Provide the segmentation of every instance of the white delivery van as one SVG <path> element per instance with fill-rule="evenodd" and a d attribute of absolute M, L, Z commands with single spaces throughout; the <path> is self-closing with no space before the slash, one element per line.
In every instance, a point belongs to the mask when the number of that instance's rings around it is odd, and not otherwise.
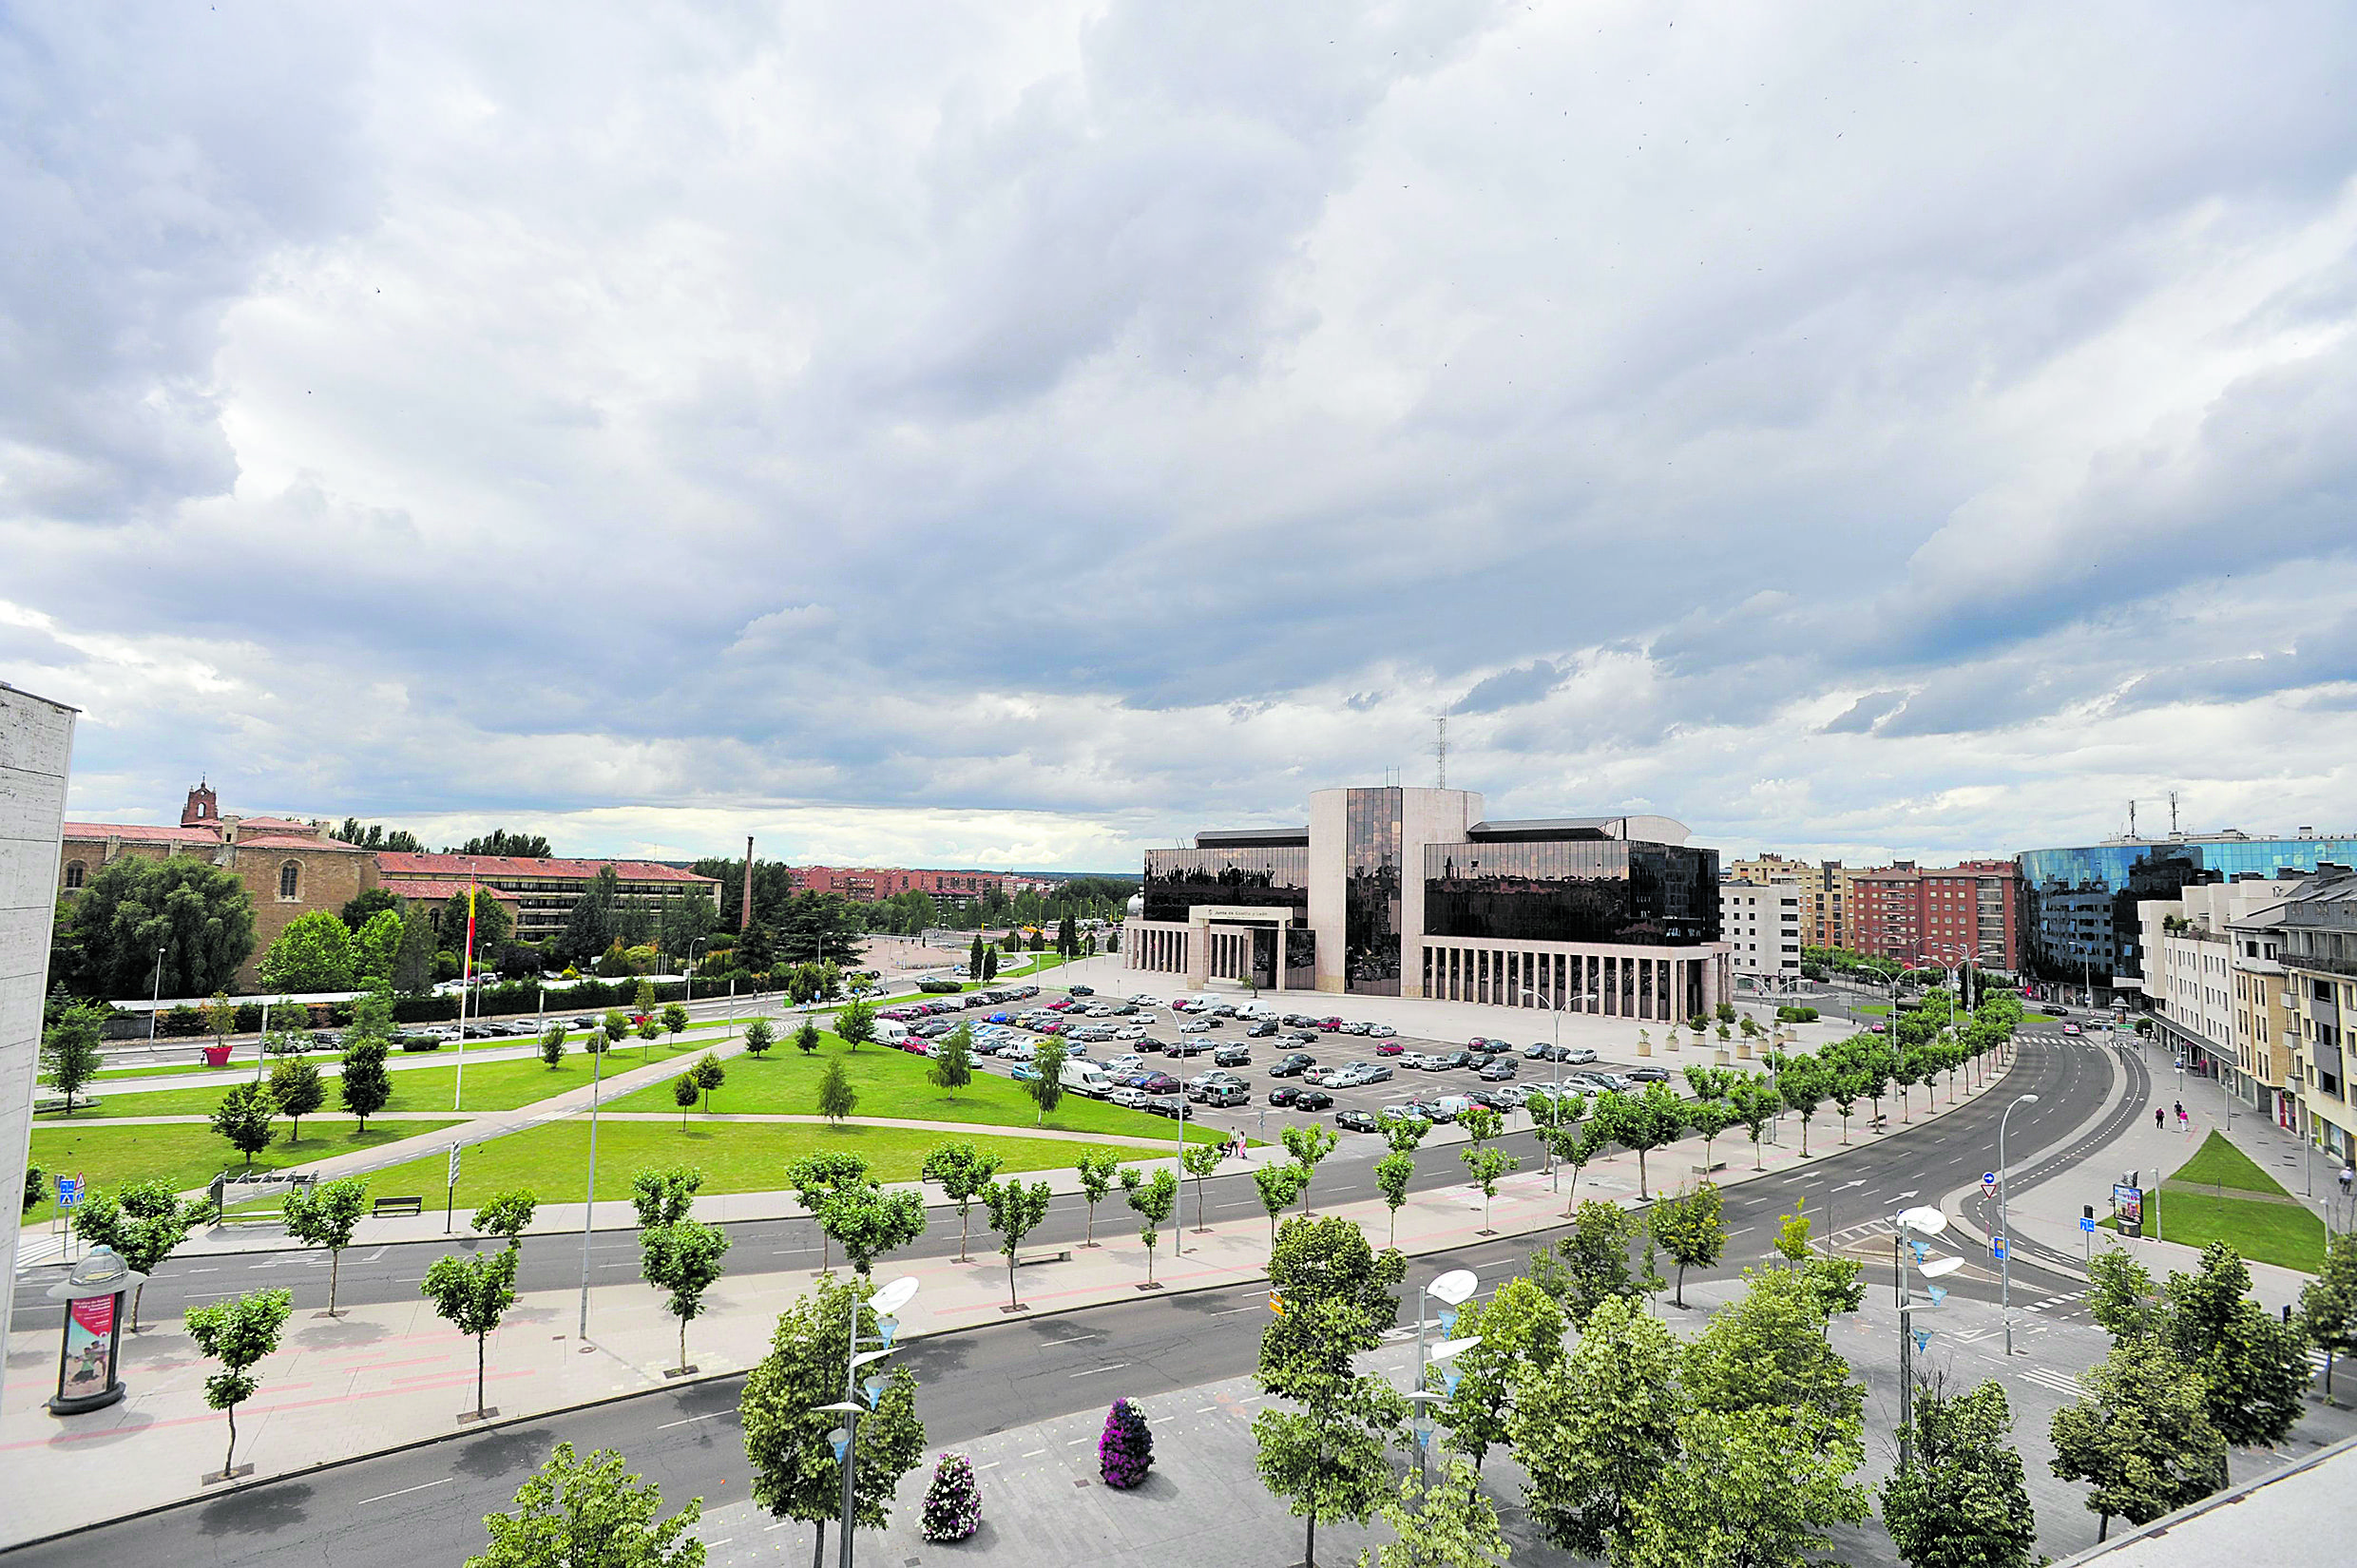
<path fill-rule="evenodd" d="M 1084 1061 L 1067 1060 L 1062 1067 L 1061 1080 L 1064 1090 L 1088 1098 L 1102 1098 L 1111 1090 L 1113 1080 L 1106 1073 Z"/>
<path fill-rule="evenodd" d="M 910 1034 L 909 1025 L 893 1020 L 877 1019 L 874 1023 L 874 1038 L 878 1042 L 897 1046 L 906 1041 Z"/>
<path fill-rule="evenodd" d="M 1462 1118 L 1473 1105 L 1473 1101 L 1464 1096 L 1444 1096 L 1435 1100 L 1436 1107 L 1453 1119 Z"/>

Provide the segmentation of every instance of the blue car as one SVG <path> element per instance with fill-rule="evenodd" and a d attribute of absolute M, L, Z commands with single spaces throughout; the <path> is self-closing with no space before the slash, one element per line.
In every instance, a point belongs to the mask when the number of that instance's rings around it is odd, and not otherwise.
<path fill-rule="evenodd" d="M 1019 1063 L 1012 1069 L 1011 1076 L 1014 1080 L 1020 1081 L 1036 1080 L 1042 1077 L 1040 1070 L 1030 1063 Z"/>
<path fill-rule="evenodd" d="M 1006 1024 L 1011 1022 L 1009 1014 L 1004 1011 L 999 1011 L 988 1015 L 986 1022 L 996 1024 Z"/>

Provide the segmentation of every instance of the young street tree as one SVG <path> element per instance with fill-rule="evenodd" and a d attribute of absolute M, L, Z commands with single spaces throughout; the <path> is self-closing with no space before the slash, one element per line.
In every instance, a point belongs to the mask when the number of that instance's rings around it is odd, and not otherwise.
<path fill-rule="evenodd" d="M 683 1004 L 678 1003 L 664 1004 L 659 1017 L 665 1033 L 670 1036 L 676 1045 L 677 1037 L 688 1027 L 689 1016 Z"/>
<path fill-rule="evenodd" d="M 211 1114 L 211 1127 L 246 1158 L 246 1171 L 251 1172 L 255 1156 L 273 1142 L 275 1136 L 271 1123 L 276 1107 L 267 1087 L 250 1080 L 238 1083 L 228 1090 Z"/>
<path fill-rule="evenodd" d="M 443 1256 L 431 1265 L 421 1283 L 421 1293 L 432 1302 L 436 1314 L 477 1341 L 478 1358 L 477 1420 L 489 1414 L 485 1400 L 488 1334 L 497 1329 L 516 1298 L 515 1284 L 518 1252 L 504 1248 L 492 1252 Z"/>
<path fill-rule="evenodd" d="M 537 1197 L 530 1189 L 516 1188 L 496 1195 L 478 1208 L 469 1220 L 470 1227 L 478 1232 L 500 1238 L 510 1249 L 520 1246 L 520 1236 L 529 1226 L 537 1209 Z"/>
<path fill-rule="evenodd" d="M 972 1033 L 969 1024 L 961 1023 L 941 1039 L 938 1055 L 931 1061 L 927 1076 L 931 1083 L 951 1095 L 972 1082 Z"/>
<path fill-rule="evenodd" d="M 2228 1444 L 2209 1417 L 2205 1380 L 2155 1337 L 2139 1335 L 2121 1340 L 2101 1364 L 2079 1375 L 2084 1398 L 2055 1412 L 2049 1433 L 2056 1454 L 2050 1467 L 2059 1480 L 2087 1482 L 2092 1488 L 2084 1506 L 2099 1515 L 2098 1541 L 2107 1538 L 2109 1520 L 2117 1515 L 2138 1526 L 2208 1496 L 2224 1484 Z"/>
<path fill-rule="evenodd" d="M 2209 1419 L 2229 1444 L 2272 1444 L 2280 1440 L 2297 1420 L 2309 1378 L 2305 1333 L 2267 1313 L 2252 1296 L 2249 1268 L 2227 1243 L 2206 1245 L 2193 1274 L 2172 1272 L 2156 1298 L 2147 1271 L 2117 1250 L 2098 1257 L 2091 1269 L 2090 1309 L 2097 1321 L 2117 1339 L 2152 1334 L 2197 1374 L 2205 1388 Z"/>
<path fill-rule="evenodd" d="M 642 1230 L 642 1278 L 667 1295 L 666 1308 L 679 1321 L 679 1372 L 682 1376 L 696 1369 L 687 1363 L 684 1339 L 688 1324 L 700 1314 L 704 1294 L 722 1275 L 721 1260 L 732 1246 L 727 1234 L 718 1227 L 687 1218 Z"/>
<path fill-rule="evenodd" d="M 1485 1200 L 1483 1234 L 1495 1234 L 1490 1226 L 1490 1208 L 1500 1178 L 1520 1168 L 1521 1160 L 1488 1145 L 1490 1140 L 1500 1135 L 1504 1120 L 1496 1110 L 1477 1104 L 1466 1111 L 1459 1120 L 1473 1141 L 1461 1155 Z"/>
<path fill-rule="evenodd" d="M 692 1167 L 649 1168 L 634 1173 L 632 1201 L 637 1221 L 643 1230 L 683 1222 L 691 1216 L 693 1200 L 705 1179 L 702 1171 Z"/>
<path fill-rule="evenodd" d="M 960 1262 L 967 1262 L 969 1214 L 972 1202 L 987 1189 L 1003 1164 L 1003 1157 L 995 1153 L 985 1153 L 969 1140 L 957 1139 L 938 1145 L 926 1155 L 920 1173 L 923 1179 L 939 1185 L 949 1201 L 956 1205 L 960 1220 Z"/>
<path fill-rule="evenodd" d="M 794 1039 L 795 1046 L 807 1057 L 816 1052 L 822 1043 L 822 1035 L 815 1023 L 806 1018 L 796 1029 Z"/>
<path fill-rule="evenodd" d="M 1050 1189 L 1045 1181 L 1035 1181 L 1028 1187 L 1013 1178 L 986 1187 L 982 1194 L 991 1226 L 1002 1237 L 1001 1251 L 1006 1261 L 1010 1292 L 1009 1310 L 1023 1310 L 1016 1290 L 1016 1255 L 1024 1237 L 1045 1218 L 1050 1200 Z"/>
<path fill-rule="evenodd" d="M 1087 1207 L 1087 1232 L 1083 1246 L 1092 1248 L 1098 1245 L 1093 1240 L 1094 1209 L 1109 1193 L 1121 1167 L 1119 1156 L 1109 1150 L 1091 1150 L 1079 1156 L 1074 1164 Z"/>
<path fill-rule="evenodd" d="M 1204 1219 L 1204 1182 L 1209 1176 L 1215 1173 L 1225 1157 L 1225 1148 L 1219 1143 L 1191 1144 L 1180 1155 L 1180 1164 L 1186 1175 L 1194 1179 L 1198 1195 L 1198 1233 L 1202 1233 L 1209 1231 Z"/>
<path fill-rule="evenodd" d="M 819 1226 L 822 1241 L 822 1272 L 829 1269 L 827 1248 L 831 1238 L 820 1214 L 834 1194 L 868 1180 L 868 1163 L 863 1157 L 846 1151 L 821 1151 L 791 1160 L 784 1171 L 786 1185 L 795 1192 L 796 1199 Z"/>
<path fill-rule="evenodd" d="M 299 1119 L 320 1109 L 325 1100 L 324 1086 L 316 1066 L 301 1058 L 284 1058 L 274 1064 L 268 1079 L 268 1092 L 278 1112 L 289 1116 L 292 1125 L 288 1142 L 299 1142 Z"/>
<path fill-rule="evenodd" d="M 843 1401 L 854 1312 L 860 1336 L 872 1343 L 877 1332 L 869 1280 L 857 1276 L 843 1282 L 822 1279 L 779 1315 L 769 1352 L 747 1376 L 740 1404 L 744 1445 L 753 1474 L 753 1499 L 776 1518 L 814 1524 L 813 1568 L 823 1566 L 826 1522 L 841 1519 L 842 1476 L 831 1437 L 842 1417 L 823 1407 Z M 925 1431 L 915 1413 L 915 1381 L 906 1367 L 894 1367 L 871 1410 L 854 1426 L 853 1521 L 871 1530 L 885 1528 L 898 1484 L 924 1458 Z"/>
<path fill-rule="evenodd" d="M 725 1068 L 716 1054 L 708 1051 L 699 1058 L 691 1071 L 692 1078 L 704 1098 L 705 1114 L 710 1115 L 710 1096 L 725 1083 L 726 1075 Z"/>
<path fill-rule="evenodd" d="M 1504 1568 L 1510 1551 L 1498 1524 L 1495 1508 L 1481 1491 L 1476 1467 L 1460 1459 L 1449 1462 L 1438 1481 L 1428 1491 L 1417 1470 L 1404 1475 L 1397 1499 L 1379 1504 L 1376 1511 L 1393 1529 L 1397 1539 L 1378 1544 L 1371 1557 L 1362 1552 L 1362 1568 Z"/>
<path fill-rule="evenodd" d="M 282 1223 L 290 1235 L 309 1246 L 321 1248 L 329 1252 L 331 1264 L 330 1290 L 325 1316 L 335 1318 L 341 1252 L 350 1246 L 367 1200 L 368 1180 L 362 1176 L 349 1176 L 315 1186 L 293 1188 L 282 1200 Z"/>
<path fill-rule="evenodd" d="M 1677 1450 L 1678 1348 L 1666 1327 L 1625 1296 L 1611 1296 L 1600 1304 L 1565 1354 L 1522 1380 L 1505 1412 L 1504 1428 L 1516 1459 L 1527 1474 L 1523 1496 L 1532 1521 L 1549 1544 L 1583 1557 L 1601 1558 L 1627 1530 L 1635 1503 Z"/>
<path fill-rule="evenodd" d="M 201 1199 L 182 1200 L 169 1183 L 155 1178 L 126 1183 L 111 1191 L 93 1189 L 73 1214 L 74 1233 L 88 1246 L 108 1246 L 132 1272 L 147 1276 L 184 1241 L 194 1226 L 207 1214 L 208 1205 Z M 144 1284 L 134 1290 L 128 1331 L 137 1333 Z"/>
<path fill-rule="evenodd" d="M 1640 1220 L 1612 1202 L 1593 1199 L 1578 1204 L 1571 1233 L 1559 1239 L 1552 1253 L 1534 1253 L 1533 1278 L 1562 1303 L 1574 1326 L 1582 1328 L 1600 1305 L 1611 1298 L 1637 1298 L 1637 1279 L 1630 1266 L 1629 1248 L 1642 1228 Z"/>
<path fill-rule="evenodd" d="M 853 1050 L 872 1040 L 875 1032 L 876 1008 L 864 998 L 854 999 L 836 1012 L 834 1031 Z"/>
<path fill-rule="evenodd" d="M 1155 1250 L 1159 1239 L 1159 1227 L 1169 1220 L 1177 1199 L 1178 1179 L 1167 1168 L 1156 1171 L 1151 1180 L 1144 1179 L 1134 1166 L 1124 1166 L 1121 1173 L 1121 1182 L 1129 1204 L 1141 1217 L 1140 1239 L 1146 1250 L 1148 1269 L 1144 1289 L 1157 1289 L 1154 1277 Z"/>
<path fill-rule="evenodd" d="M 1687 1194 L 1657 1200 L 1646 1219 L 1652 1235 L 1677 1265 L 1675 1304 L 1682 1310 L 1685 1306 L 1682 1297 L 1683 1275 L 1689 1267 L 1707 1267 L 1717 1262 L 1728 1237 L 1720 1189 L 1707 1180 Z"/>
<path fill-rule="evenodd" d="M 1635 1501 L 1629 1523 L 1612 1556 L 1617 1568 L 1691 1568 L 1695 1565 L 1742 1564 L 1747 1568 L 1803 1568 L 1830 1545 L 1828 1527 L 1863 1520 L 1868 1513 L 1866 1491 L 1847 1479 L 1863 1460 L 1857 1435 L 1808 1410 L 1752 1409 L 1731 1412 L 1696 1408 L 1678 1422 L 1677 1453 Z"/>
<path fill-rule="evenodd" d="M 275 1350 L 291 1313 L 291 1293 L 283 1290 L 259 1291 L 206 1307 L 189 1309 L 185 1315 L 186 1329 L 201 1352 L 221 1364 L 222 1369 L 208 1376 L 203 1388 L 208 1406 L 227 1415 L 228 1441 L 222 1471 L 217 1479 L 229 1480 L 235 1478 L 236 1406 L 252 1397 L 259 1384 L 248 1369 Z"/>
<path fill-rule="evenodd" d="M 354 1117 L 364 1134 L 366 1118 L 383 1109 L 391 1100 L 392 1085 L 384 1061 L 393 1036 L 393 1000 L 390 990 L 380 987 L 355 1000 L 352 1025 L 345 1031 L 338 1091 L 341 1107 Z"/>
<path fill-rule="evenodd" d="M 1064 1046 L 1051 1039 L 1039 1048 L 1032 1063 L 1036 1076 L 1025 1082 L 1024 1088 L 1036 1104 L 1038 1125 L 1044 1125 L 1045 1116 L 1054 1112 L 1064 1095 L 1063 1070 L 1067 1055 Z"/>
<path fill-rule="evenodd" d="M 1316 1167 L 1337 1145 L 1339 1137 L 1326 1127 L 1312 1125 L 1288 1125 L 1281 1133 L 1283 1145 L 1299 1172 L 1297 1195 L 1306 1212 L 1309 1188 Z"/>
<path fill-rule="evenodd" d="M 2002 1385 L 1991 1379 L 1969 1392 L 1951 1396 L 1936 1386 L 1920 1387 L 1913 1398 L 1912 1462 L 1888 1478 L 1882 1491 L 1882 1517 L 1902 1560 L 1912 1568 L 2029 1568 L 2038 1561 L 2035 1520 L 2022 1462 L 2012 1443 L 2012 1421 Z"/>
<path fill-rule="evenodd" d="M 746 1053 L 758 1060 L 775 1044 L 776 1037 L 774 1028 L 767 1020 L 757 1019 L 748 1024 L 745 1031 Z"/>
<path fill-rule="evenodd" d="M 549 1025 L 538 1038 L 540 1055 L 546 1065 L 552 1069 L 558 1067 L 563 1060 L 568 1032 L 562 1023 Z"/>
<path fill-rule="evenodd" d="M 1396 1245 L 1396 1219 L 1398 1211 L 1404 1206 L 1415 1170 L 1414 1158 L 1410 1154 L 1395 1151 L 1377 1158 L 1372 1173 L 1377 1186 L 1389 1212 L 1389 1226 L 1388 1243 Z"/>
<path fill-rule="evenodd" d="M 1306 1185 L 1306 1175 L 1299 1165 L 1288 1164 L 1262 1164 L 1252 1169 L 1253 1178 L 1270 1221 L 1272 1253 L 1277 1242 L 1277 1222 L 1284 1211 L 1292 1206 Z"/>
<path fill-rule="evenodd" d="M 1316 1525 L 1346 1519 L 1362 1523 L 1393 1491 L 1389 1450 L 1401 1434 L 1408 1404 L 1385 1376 L 1358 1373 L 1352 1356 L 1376 1348 L 1398 1315 L 1394 1291 L 1405 1275 L 1405 1262 L 1395 1251 L 1373 1253 L 1358 1225 L 1338 1217 L 1317 1220 L 1296 1216 L 1283 1226 L 1272 1256 L 1269 1279 L 1282 1308 L 1263 1332 L 1257 1371 L 1261 1391 L 1293 1406 L 1265 1408 L 1255 1420 L 1255 1466 L 1266 1487 L 1306 1522 L 1304 1563 L 1313 1568 Z"/>
<path fill-rule="evenodd" d="M 1634 1096 L 1608 1094 L 1599 1098 L 1596 1119 L 1600 1127 L 1605 1129 L 1613 1141 L 1638 1154 L 1641 1201 L 1647 1197 L 1647 1153 L 1677 1139 L 1685 1125 L 1684 1103 L 1666 1083 L 1649 1083 L 1642 1094 Z"/>
<path fill-rule="evenodd" d="M 669 1520 L 656 1521 L 663 1501 L 659 1487 L 624 1471 L 622 1455 L 604 1449 L 580 1462 L 570 1443 L 560 1443 L 547 1460 L 518 1490 L 512 1514 L 490 1513 L 483 1520 L 491 1539 L 487 1551 L 468 1558 L 466 1568 L 546 1568 L 552 1563 L 598 1568 L 704 1568 L 705 1543 L 687 1533 L 700 1520 L 700 1499 L 693 1499 Z"/>
<path fill-rule="evenodd" d="M 692 1072 L 680 1075 L 671 1082 L 675 1104 L 680 1110 L 680 1122 L 681 1132 L 685 1130 L 687 1112 L 695 1107 L 700 1096 L 700 1092 L 694 1076 Z"/>
<path fill-rule="evenodd" d="M 830 1059 L 821 1078 L 817 1098 L 818 1109 L 832 1125 L 840 1126 L 843 1121 L 854 1114 L 859 1098 L 857 1092 L 851 1083 L 843 1062 L 838 1056 Z"/>
<path fill-rule="evenodd" d="M 823 1230 L 842 1248 L 856 1273 L 864 1277 L 871 1272 L 875 1259 L 922 1236 L 927 1221 L 922 1198 L 910 1192 L 885 1194 L 877 1183 L 864 1181 L 840 1188 L 826 1199 L 818 1216 Z"/>
<path fill-rule="evenodd" d="M 77 1098 L 104 1065 L 100 1046 L 104 1022 L 110 1009 L 97 1004 L 78 1004 L 68 1007 L 43 1033 L 40 1053 L 41 1079 L 67 1098 L 66 1114 L 70 1115 Z"/>
<path fill-rule="evenodd" d="M 1753 1273 L 1743 1296 L 1715 1314 L 1687 1348 L 1683 1382 L 1689 1402 L 1700 1407 L 1719 1411 L 1805 1409 L 1823 1417 L 1827 1432 L 1855 1434 L 1860 1427 L 1865 1391 L 1846 1361 L 1828 1344 L 1823 1301 L 1802 1270 L 1768 1269 Z"/>

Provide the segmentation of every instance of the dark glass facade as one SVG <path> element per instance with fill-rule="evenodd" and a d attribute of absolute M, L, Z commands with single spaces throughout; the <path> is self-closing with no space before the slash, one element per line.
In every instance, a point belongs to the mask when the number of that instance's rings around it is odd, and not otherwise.
<path fill-rule="evenodd" d="M 1400 991 L 1404 792 L 1397 788 L 1349 790 L 1346 800 L 1345 987 L 1349 992 L 1396 996 Z"/>
<path fill-rule="evenodd" d="M 1289 909 L 1298 922 L 1308 921 L 1310 851 L 1306 846 L 1148 851 L 1145 856 L 1142 916 L 1149 921 L 1186 922 L 1192 908 L 1205 904 Z"/>
<path fill-rule="evenodd" d="M 2142 975 L 2141 919 L 2137 906 L 2150 899 L 2174 899 L 2189 885 L 2230 881 L 2245 873 L 2269 877 L 2316 870 L 2320 862 L 2357 865 L 2357 839 L 2313 838 L 2117 844 L 2026 851 L 2015 856 L 2022 885 L 2030 968 L 2042 978 L 2073 981 Z"/>
<path fill-rule="evenodd" d="M 1714 850 L 1610 840 L 1428 845 L 1426 849 L 1425 928 L 1433 937 L 1687 947 L 1720 939 L 1717 852 Z"/>

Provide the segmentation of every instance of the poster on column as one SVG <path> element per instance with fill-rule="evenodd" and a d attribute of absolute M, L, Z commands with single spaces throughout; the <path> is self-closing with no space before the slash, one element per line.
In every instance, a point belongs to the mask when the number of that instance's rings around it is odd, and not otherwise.
<path fill-rule="evenodd" d="M 118 1297 L 110 1294 L 70 1301 L 65 1338 L 65 1364 L 61 1393 L 67 1398 L 103 1393 L 108 1386 L 108 1356 Z"/>

